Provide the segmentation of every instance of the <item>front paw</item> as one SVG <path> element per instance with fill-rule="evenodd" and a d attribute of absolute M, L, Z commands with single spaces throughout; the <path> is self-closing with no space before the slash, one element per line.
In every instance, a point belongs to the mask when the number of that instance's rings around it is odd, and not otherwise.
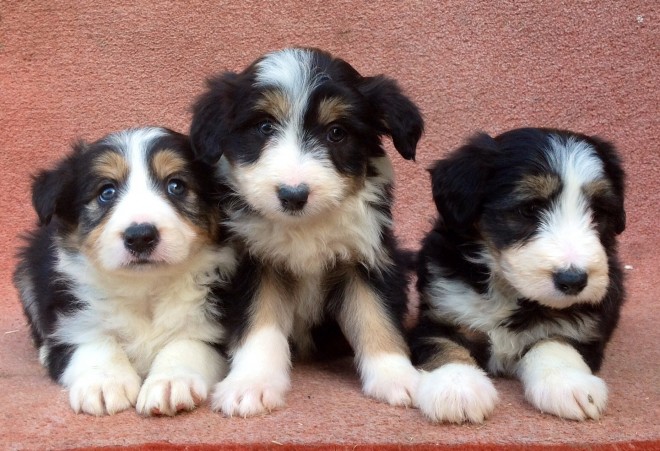
<path fill-rule="evenodd" d="M 212 399 L 212 410 L 221 412 L 230 417 L 234 416 L 247 417 L 267 413 L 285 405 L 285 394 L 289 387 L 288 377 L 261 378 L 257 379 L 234 377 L 230 374 L 227 378 L 216 385 Z"/>
<path fill-rule="evenodd" d="M 599 419 L 604 411 L 607 403 L 607 387 L 603 380 L 593 375 L 579 370 L 565 369 L 561 371 L 553 371 L 536 380 L 527 382 L 525 389 L 525 395 L 529 402 L 542 411 L 556 415 L 563 418 L 575 420 Z"/>
<path fill-rule="evenodd" d="M 479 368 L 475 366 L 461 363 L 449 363 L 429 372 L 423 372 L 415 397 L 416 404 L 424 415 L 434 422 L 444 422 L 461 423 L 465 422 L 482 423 L 493 411 L 497 401 L 497 392 L 488 376 Z"/>
<path fill-rule="evenodd" d="M 419 373 L 412 365 L 406 356 L 395 354 L 385 354 L 363 360 L 360 365 L 363 379 L 363 389 L 365 394 L 394 406 L 411 406 L 413 402 L 413 395 L 416 391 L 419 380 Z"/>
<path fill-rule="evenodd" d="M 130 408 L 135 405 L 142 379 L 134 372 L 118 373 L 106 373 L 88 372 L 77 378 L 71 385 L 69 389 L 69 398 L 72 409 L 77 413 L 81 412 L 93 415 L 100 416 L 107 414 L 111 415 Z"/>
<path fill-rule="evenodd" d="M 207 398 L 208 387 L 201 375 L 191 371 L 181 370 L 183 371 L 161 372 L 150 375 L 145 381 L 137 399 L 136 411 L 142 415 L 165 415 L 172 416 L 181 411 L 189 411 L 200 405 Z"/>

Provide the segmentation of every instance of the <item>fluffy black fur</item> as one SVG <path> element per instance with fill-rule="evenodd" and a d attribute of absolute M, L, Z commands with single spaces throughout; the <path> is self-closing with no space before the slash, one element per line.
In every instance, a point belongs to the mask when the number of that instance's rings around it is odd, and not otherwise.
<path fill-rule="evenodd" d="M 605 348 L 619 319 L 619 312 L 624 299 L 623 274 L 617 257 L 616 238 L 625 228 L 624 193 L 624 175 L 619 157 L 611 144 L 598 138 L 563 130 L 526 128 L 509 131 L 493 138 L 485 134 L 476 135 L 446 158 L 437 162 L 431 170 L 434 202 L 440 214 L 432 231 L 424 238 L 418 258 L 418 288 L 421 298 L 420 321 L 409 337 L 414 363 L 429 371 L 448 363 L 472 361 L 494 374 L 517 375 L 519 361 L 537 344 L 551 340 L 569 344 L 577 350 L 592 371 L 600 370 Z M 551 136 L 567 148 L 570 142 L 588 145 L 602 165 L 603 173 L 597 180 L 608 187 L 593 194 L 582 191 L 588 205 L 587 216 L 606 254 L 609 280 L 602 298 L 588 302 L 570 301 L 553 305 L 551 301 L 540 301 L 532 294 L 524 295 L 511 285 L 501 270 L 502 255 L 513 249 L 525 248 L 542 234 L 540 225 L 558 201 L 567 182 L 547 156 L 555 152 L 550 143 Z M 551 194 L 521 197 L 519 189 L 527 177 L 560 179 Z M 493 340 L 496 336 L 515 347 L 512 351 L 503 352 Z M 470 358 L 456 354 L 456 345 L 468 351 Z M 468 300 L 478 296 L 482 305 L 467 306 Z M 464 287 L 457 291 L 442 291 L 447 286 Z"/>
<path fill-rule="evenodd" d="M 212 162 L 218 161 L 218 182 L 228 186 L 230 194 L 222 203 L 228 206 L 228 226 L 245 248 L 244 258 L 235 278 L 229 325 L 231 356 L 238 352 L 256 329 L 254 322 L 260 305 L 272 305 L 269 322 L 283 328 L 278 322 L 290 305 L 304 304 L 312 297 L 314 306 L 321 302 L 321 314 L 317 315 L 314 308 L 295 307 L 293 332 L 283 331 L 299 355 L 308 357 L 324 353 L 334 355 L 346 345 L 336 321 L 345 305 L 348 287 L 358 279 L 378 300 L 385 316 L 383 320 L 395 335 L 402 336 L 401 320 L 406 310 L 407 279 L 391 224 L 392 180 L 381 137 L 390 136 L 397 151 L 406 159 L 414 159 L 417 143 L 423 131 L 423 120 L 416 106 L 404 95 L 394 81 L 383 76 L 363 77 L 345 61 L 316 49 L 289 49 L 260 58 L 240 73 L 224 73 L 209 80 L 207 88 L 194 105 L 191 138 L 198 156 Z M 274 191 L 291 175 L 299 172 L 304 186 L 310 185 L 310 201 L 300 211 L 280 207 Z M 248 405 L 239 399 L 231 406 L 226 395 L 216 395 L 215 408 L 229 414 L 250 415 L 279 405 Z M 296 161 L 280 165 L 277 155 L 295 151 L 313 167 L 298 167 Z M 323 223 L 335 223 L 343 215 L 351 221 L 343 237 L 337 227 L 324 229 Z M 334 189 L 317 182 L 320 177 L 330 182 L 341 199 L 329 201 Z M 252 176 L 250 184 L 244 181 L 246 175 L 272 167 L 263 177 Z M 278 145 L 294 134 L 297 138 L 286 150 L 279 150 Z M 274 293 L 273 298 L 261 299 L 259 294 L 266 284 Z M 368 239 L 357 236 L 370 226 L 374 228 Z M 288 71 L 300 74 L 295 83 L 285 75 Z M 305 261 L 301 256 L 312 249 L 319 251 Z M 357 203 L 362 206 L 359 213 L 351 208 Z M 340 324 L 344 333 L 353 326 Z M 259 187 L 259 196 L 250 194 Z M 359 332 L 350 329 L 348 335 Z"/>

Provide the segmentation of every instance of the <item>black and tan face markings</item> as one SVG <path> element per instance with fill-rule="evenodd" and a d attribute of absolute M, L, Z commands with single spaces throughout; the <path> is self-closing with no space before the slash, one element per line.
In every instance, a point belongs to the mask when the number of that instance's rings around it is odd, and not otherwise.
<path fill-rule="evenodd" d="M 188 169 L 188 163 L 184 157 L 174 150 L 165 148 L 156 150 L 151 156 L 150 167 L 157 181 L 167 181 L 179 174 L 184 174 Z"/>
<path fill-rule="evenodd" d="M 582 188 L 583 193 L 590 199 L 597 198 L 606 198 L 615 196 L 614 189 L 611 182 L 607 179 L 602 178 L 590 182 L 584 185 Z"/>
<path fill-rule="evenodd" d="M 289 120 L 292 114 L 292 106 L 290 101 L 285 92 L 279 89 L 270 88 L 262 92 L 261 96 L 257 101 L 254 107 L 255 112 L 265 117 L 269 117 L 278 123 L 283 123 Z"/>
<path fill-rule="evenodd" d="M 521 202 L 550 199 L 556 196 L 562 188 L 562 183 L 560 177 L 554 174 L 541 174 L 539 175 L 527 175 L 521 179 L 514 190 L 514 194 L 517 200 Z"/>
<path fill-rule="evenodd" d="M 94 160 L 92 167 L 93 172 L 99 180 L 104 180 L 111 181 L 117 184 L 123 184 L 128 177 L 130 169 L 129 163 L 121 152 L 108 149 L 100 153 Z"/>
<path fill-rule="evenodd" d="M 322 126 L 328 126 L 334 123 L 344 120 L 349 117 L 351 110 L 351 105 L 339 97 L 325 97 L 319 103 L 317 111 L 317 121 Z"/>

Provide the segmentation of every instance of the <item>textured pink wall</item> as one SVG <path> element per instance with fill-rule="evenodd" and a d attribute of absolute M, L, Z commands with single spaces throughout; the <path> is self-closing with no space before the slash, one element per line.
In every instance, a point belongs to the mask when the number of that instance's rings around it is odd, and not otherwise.
<path fill-rule="evenodd" d="M 433 216 L 425 167 L 479 128 L 494 133 L 524 125 L 563 127 L 602 135 L 617 142 L 629 173 L 629 227 L 623 243 L 635 255 L 655 255 L 658 245 L 647 240 L 656 233 L 660 158 L 656 143 L 659 134 L 657 73 L 660 66 L 657 3 L 645 1 L 511 1 L 489 2 L 457 1 L 409 1 L 151 2 L 83 0 L 54 2 L 0 1 L 0 171 L 0 199 L 4 213 L 0 217 L 2 282 L 12 264 L 17 232 L 34 222 L 28 195 L 28 175 L 67 151 L 69 142 L 79 136 L 94 140 L 110 130 L 141 124 L 159 124 L 185 131 L 189 125 L 191 100 L 203 89 L 205 76 L 224 69 L 239 70 L 264 52 L 291 45 L 320 46 L 345 58 L 364 74 L 385 73 L 397 79 L 424 112 L 428 131 L 419 146 L 417 164 L 397 160 L 398 194 L 396 216 L 400 233 L 406 245 L 415 247 Z"/>

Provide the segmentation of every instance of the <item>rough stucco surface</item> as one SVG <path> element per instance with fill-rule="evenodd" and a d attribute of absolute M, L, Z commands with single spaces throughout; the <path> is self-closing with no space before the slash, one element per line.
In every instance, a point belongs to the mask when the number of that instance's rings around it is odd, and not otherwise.
<path fill-rule="evenodd" d="M 658 302 L 658 213 L 660 177 L 658 72 L 660 68 L 658 4 L 639 0 L 569 2 L 565 1 L 409 1 L 151 2 L 83 0 L 75 2 L 0 1 L 0 205 L 0 406 L 0 448 L 72 447 L 166 443 L 176 444 L 355 445 L 481 444 L 483 449 L 540 444 L 597 446 L 633 442 L 635 449 L 660 447 L 659 408 L 660 404 Z M 29 203 L 29 177 L 38 167 L 47 166 L 68 150 L 69 142 L 79 137 L 93 140 L 110 131 L 129 126 L 155 124 L 187 131 L 191 101 L 203 89 L 205 77 L 221 70 L 239 70 L 262 53 L 291 45 L 320 46 L 346 59 L 364 74 L 384 73 L 396 78 L 424 112 L 427 129 L 414 164 L 395 157 L 398 186 L 395 210 L 398 232 L 405 245 L 415 249 L 434 216 L 426 168 L 477 129 L 493 133 L 524 125 L 559 127 L 600 135 L 614 141 L 622 153 L 628 175 L 628 227 L 621 240 L 622 259 L 627 266 L 629 298 L 602 373 L 611 391 L 608 413 L 601 421 L 581 424 L 544 416 L 524 403 L 518 382 L 497 379 L 501 402 L 491 420 L 480 426 L 429 425 L 416 410 L 393 408 L 362 397 L 351 362 L 295 367 L 287 408 L 267 416 L 247 420 L 222 418 L 204 406 L 195 412 L 174 418 L 141 419 L 131 411 L 106 419 L 71 414 L 65 392 L 49 381 L 38 365 L 10 278 L 18 234 L 36 221 Z"/>

